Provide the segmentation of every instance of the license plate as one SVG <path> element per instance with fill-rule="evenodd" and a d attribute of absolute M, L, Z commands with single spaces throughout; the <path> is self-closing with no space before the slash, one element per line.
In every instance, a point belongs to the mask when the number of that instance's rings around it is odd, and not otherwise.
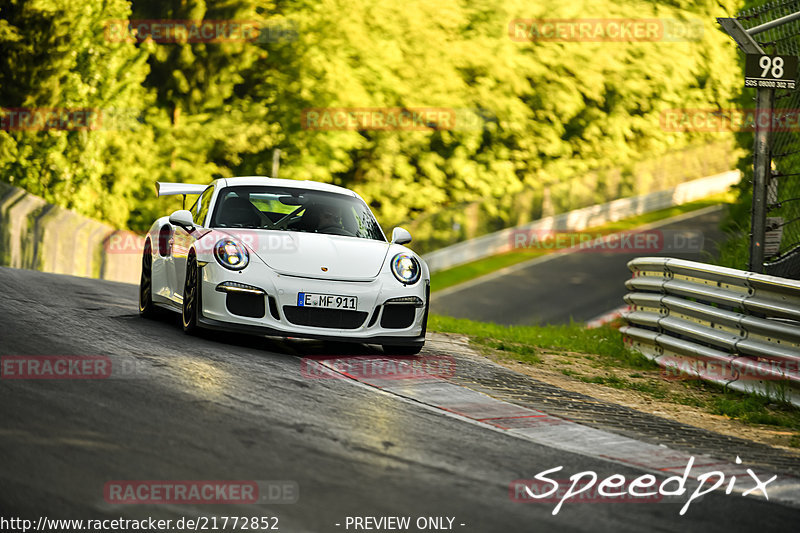
<path fill-rule="evenodd" d="M 302 293 L 298 293 L 297 305 L 303 307 L 316 307 L 338 309 L 346 309 L 355 310 L 357 307 L 357 297 L 337 295 L 333 295 L 312 293 Z"/>

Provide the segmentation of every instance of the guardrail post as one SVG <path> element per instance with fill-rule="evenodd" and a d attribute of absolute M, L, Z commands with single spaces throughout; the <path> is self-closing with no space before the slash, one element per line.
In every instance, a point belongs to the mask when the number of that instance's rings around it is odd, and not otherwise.
<path fill-rule="evenodd" d="M 772 121 L 772 110 L 774 99 L 774 89 L 758 88 L 757 93 L 756 116 L 756 128 L 754 146 L 754 164 L 753 195 L 751 211 L 751 238 L 748 270 L 757 273 L 763 273 L 764 263 L 764 244 L 766 229 L 766 196 L 768 181 L 771 177 L 771 165 L 770 132 Z"/>
<path fill-rule="evenodd" d="M 774 89 L 764 88 L 757 88 L 756 109 L 756 127 L 754 145 L 753 195 L 751 209 L 751 223 L 750 248 L 748 270 L 752 272 L 763 273 L 764 265 L 764 244 L 766 228 L 766 194 L 768 182 L 771 177 L 771 164 L 770 133 L 772 122 L 772 111 L 774 103 Z M 760 45 L 753 39 L 752 34 L 765 29 L 758 28 L 746 30 L 736 18 L 717 18 L 718 22 L 726 33 L 734 39 L 741 50 L 747 54 L 766 54 Z M 788 21 L 780 21 L 780 25 L 784 23 Z"/>

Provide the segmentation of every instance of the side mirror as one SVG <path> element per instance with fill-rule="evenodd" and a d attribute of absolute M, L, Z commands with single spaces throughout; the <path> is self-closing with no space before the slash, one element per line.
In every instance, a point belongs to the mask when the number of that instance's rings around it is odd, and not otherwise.
<path fill-rule="evenodd" d="M 391 241 L 394 244 L 404 244 L 408 243 L 412 241 L 412 236 L 408 231 L 403 228 L 399 227 L 395 227 L 392 232 L 392 236 Z"/>
<path fill-rule="evenodd" d="M 171 214 L 169 218 L 169 222 L 173 225 L 182 227 L 188 231 L 193 231 L 194 228 L 193 217 L 190 211 L 186 210 L 177 210 Z"/>

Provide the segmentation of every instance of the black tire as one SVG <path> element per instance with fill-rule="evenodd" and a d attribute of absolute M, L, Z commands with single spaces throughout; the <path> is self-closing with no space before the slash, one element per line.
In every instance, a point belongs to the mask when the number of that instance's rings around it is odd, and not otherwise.
<path fill-rule="evenodd" d="M 157 315 L 157 310 L 152 300 L 152 251 L 149 239 L 145 244 L 142 259 L 142 269 L 139 288 L 139 315 L 145 318 L 153 318 Z"/>
<path fill-rule="evenodd" d="M 183 330 L 188 334 L 196 334 L 200 328 L 198 323 L 198 319 L 200 306 L 200 286 L 198 268 L 195 256 L 191 253 L 187 260 L 187 267 L 183 293 L 182 322 Z"/>
<path fill-rule="evenodd" d="M 385 355 L 409 356 L 418 354 L 422 349 L 424 345 L 382 345 L 383 350 Z"/>

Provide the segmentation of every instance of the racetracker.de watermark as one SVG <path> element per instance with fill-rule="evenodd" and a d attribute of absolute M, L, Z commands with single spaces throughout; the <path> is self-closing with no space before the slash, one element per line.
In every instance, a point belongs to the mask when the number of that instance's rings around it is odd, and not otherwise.
<path fill-rule="evenodd" d="M 800 362 L 793 360 L 760 360 L 741 357 L 735 359 L 725 360 L 698 359 L 669 355 L 659 357 L 658 362 L 661 367 L 661 376 L 668 380 L 692 380 L 701 379 L 715 381 L 783 381 L 789 379 L 789 376 L 800 376 Z"/>
<path fill-rule="evenodd" d="M 94 380 L 139 378 L 147 376 L 150 370 L 150 365 L 142 360 L 132 357 L 89 355 L 6 355 L 0 357 L 0 379 L 5 380 Z"/>
<path fill-rule="evenodd" d="M 105 501 L 110 504 L 292 504 L 299 500 L 299 486 L 297 482 L 288 480 L 163 480 L 116 480 L 105 483 L 103 492 Z"/>
<path fill-rule="evenodd" d="M 0 108 L 0 130 L 9 131 L 54 130 L 74 131 L 93 130 L 101 129 L 103 125 L 103 111 L 95 108 Z"/>
<path fill-rule="evenodd" d="M 704 236 L 700 230 L 662 230 L 628 231 L 609 234 L 587 231 L 530 230 L 519 229 L 510 233 L 510 242 L 512 249 L 532 249 L 556 252 L 638 253 L 657 253 L 676 252 L 699 253 L 703 250 Z"/>
<path fill-rule="evenodd" d="M 444 355 L 435 356 L 423 355 L 424 356 L 394 357 L 389 358 L 370 356 L 338 356 L 306 357 L 301 360 L 301 375 L 306 378 L 313 379 L 375 379 L 400 380 L 438 378 L 449 378 L 455 376 L 456 370 L 456 361 L 452 356 Z"/>
<path fill-rule="evenodd" d="M 106 356 L 79 356 L 59 355 L 29 356 L 17 355 L 0 357 L 0 367 L 3 380 L 20 379 L 106 379 L 112 376 L 112 360 Z"/>
<path fill-rule="evenodd" d="M 670 132 L 752 132 L 757 129 L 776 132 L 800 132 L 800 109 L 791 108 L 783 109 L 779 108 L 771 109 L 726 109 L 680 108 L 663 110 L 660 114 L 660 125 L 663 131 Z"/>
<path fill-rule="evenodd" d="M 9 131 L 134 131 L 145 123 L 146 109 L 92 108 L 43 108 L 0 108 L 0 130 Z"/>
<path fill-rule="evenodd" d="M 261 230 L 236 229 L 227 230 L 237 240 L 252 250 L 274 254 L 297 252 L 298 247 L 296 239 L 289 233 L 285 232 L 278 234 Z M 142 254 L 147 234 L 138 234 L 128 231 L 119 230 L 109 235 L 102 244 L 107 254 Z M 195 250 L 199 253 L 204 252 L 212 252 L 219 241 L 223 239 L 230 239 L 230 235 L 212 231 L 205 234 L 193 241 Z M 166 232 L 156 236 L 151 246 L 154 253 L 161 253 L 165 256 L 171 254 L 174 245 L 173 232 Z M 184 244 L 189 244 L 188 240 Z"/>
<path fill-rule="evenodd" d="M 138 20 L 107 20 L 104 29 L 105 39 L 110 42 L 143 42 L 149 40 L 159 44 L 194 43 L 249 42 L 254 43 L 297 41 L 298 35 L 296 23 L 286 20 L 268 22 L 249 20 L 181 20 L 159 19 L 140 19 Z"/>
<path fill-rule="evenodd" d="M 332 108 L 312 108 L 304 109 L 301 114 L 301 125 L 304 130 L 345 130 L 360 131 L 367 130 L 390 131 L 397 130 L 416 131 L 439 130 L 454 130 L 458 128 L 457 120 L 458 114 L 455 108 L 431 107 L 405 108 L 399 107 L 366 107 L 362 108 L 350 107 Z"/>
<path fill-rule="evenodd" d="M 515 19 L 509 22 L 508 34 L 511 39 L 518 42 L 666 42 L 699 41 L 703 38 L 703 23 L 701 19 L 686 19 L 658 18 L 652 19 L 636 18 L 544 18 L 542 19 Z"/>

